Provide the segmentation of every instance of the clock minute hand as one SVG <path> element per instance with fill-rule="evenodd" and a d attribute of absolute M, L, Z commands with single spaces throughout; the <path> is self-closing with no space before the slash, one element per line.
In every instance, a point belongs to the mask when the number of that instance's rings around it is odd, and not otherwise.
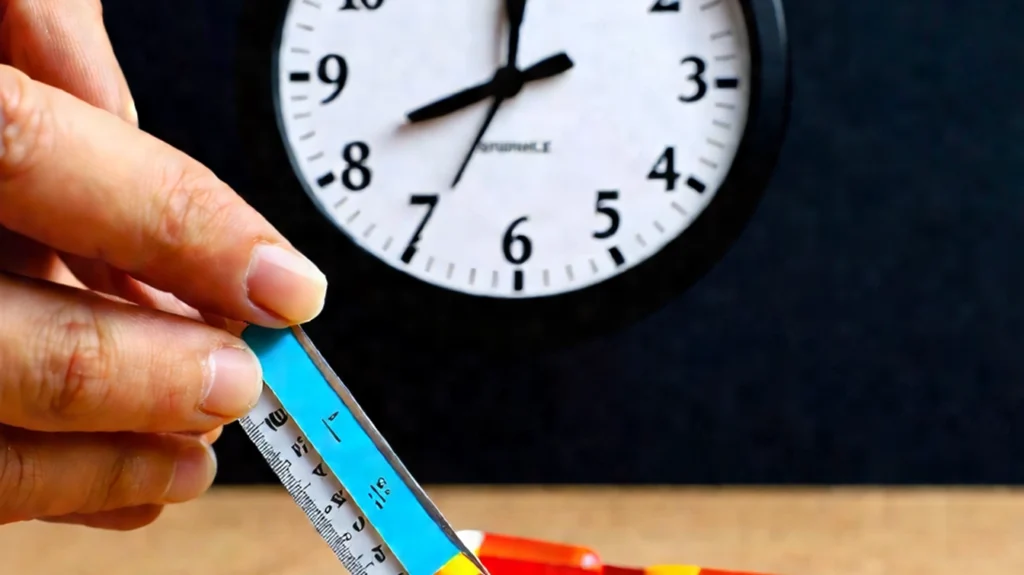
<path fill-rule="evenodd" d="M 506 14 L 510 28 L 507 59 L 507 66 L 516 69 L 520 35 L 520 31 L 525 17 L 526 0 L 506 0 L 505 4 Z"/>
<path fill-rule="evenodd" d="M 438 118 L 468 107 L 496 94 L 496 84 L 494 79 L 487 82 L 471 87 L 426 105 L 406 114 L 409 122 L 416 123 Z M 522 82 L 527 83 L 552 77 L 567 71 L 572 68 L 574 64 L 567 54 L 563 52 L 544 59 L 521 71 Z"/>

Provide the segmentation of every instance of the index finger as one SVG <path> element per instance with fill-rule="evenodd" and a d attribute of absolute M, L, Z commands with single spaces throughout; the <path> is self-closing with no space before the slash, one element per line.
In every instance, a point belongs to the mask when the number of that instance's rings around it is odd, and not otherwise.
<path fill-rule="evenodd" d="M 0 225 L 61 251 L 105 262 L 156 288 L 173 294 L 192 307 L 232 319 L 274 327 L 307 322 L 321 312 L 326 289 L 326 277 L 261 216 L 207 168 L 181 152 L 126 123 L 59 90 L 35 81 L 13 68 L 0 65 Z"/>
<path fill-rule="evenodd" d="M 114 52 L 103 21 L 101 0 L 0 0 L 3 17 L 0 27 L 0 53 L 6 62 L 23 71 L 36 80 L 64 90 L 92 105 L 105 109 L 132 123 L 137 123 L 137 115 L 126 80 Z"/>

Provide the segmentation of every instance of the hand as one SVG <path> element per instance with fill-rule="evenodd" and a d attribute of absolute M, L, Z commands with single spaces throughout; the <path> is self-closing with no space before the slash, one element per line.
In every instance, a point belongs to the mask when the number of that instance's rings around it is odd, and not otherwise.
<path fill-rule="evenodd" d="M 496 78 L 446 97 L 408 113 L 407 118 L 412 124 L 438 118 L 468 107 L 496 94 L 498 85 Z M 552 77 L 565 72 L 572 68 L 574 64 L 567 54 L 563 52 L 544 59 L 529 67 L 521 72 L 521 82 L 524 84 Z"/>
<path fill-rule="evenodd" d="M 258 399 L 262 372 L 255 357 L 235 334 L 241 321 L 276 327 L 307 321 L 320 312 L 326 288 L 325 277 L 248 205 L 203 165 L 136 128 L 133 101 L 104 30 L 99 0 L 0 0 L 0 316 L 0 524 L 36 518 L 113 529 L 131 529 L 153 522 L 165 504 L 195 499 L 209 487 L 217 467 L 211 446 L 221 426 L 245 414 Z"/>

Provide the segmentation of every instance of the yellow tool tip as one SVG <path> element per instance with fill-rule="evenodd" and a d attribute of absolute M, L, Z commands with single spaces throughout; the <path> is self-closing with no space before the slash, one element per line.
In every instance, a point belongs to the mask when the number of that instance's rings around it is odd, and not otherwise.
<path fill-rule="evenodd" d="M 481 575 L 481 569 L 468 557 L 464 553 L 459 553 L 450 559 L 437 573 L 437 575 Z M 485 571 L 482 575 L 488 575 Z"/>
<path fill-rule="evenodd" d="M 656 565 L 647 567 L 645 570 L 645 575 L 700 575 L 702 568 L 697 566 L 677 565 Z"/>

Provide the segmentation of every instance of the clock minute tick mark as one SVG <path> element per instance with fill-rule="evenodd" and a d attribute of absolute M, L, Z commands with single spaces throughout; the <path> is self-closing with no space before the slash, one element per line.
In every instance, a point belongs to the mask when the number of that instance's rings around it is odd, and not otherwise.
<path fill-rule="evenodd" d="M 336 181 L 336 175 L 332 172 L 327 172 L 318 178 L 317 181 L 318 186 L 322 188 L 326 187 Z"/>
<path fill-rule="evenodd" d="M 361 214 L 361 210 L 357 210 L 347 218 L 346 223 L 350 224 L 356 220 L 360 215 Z"/>
<path fill-rule="evenodd" d="M 608 251 L 613 261 L 618 268 L 625 264 L 625 258 L 617 246 L 613 246 L 608 249 Z"/>
<path fill-rule="evenodd" d="M 301 23 L 297 23 L 296 26 L 297 27 L 303 30 L 311 32 L 315 30 L 313 26 L 308 24 Z"/>
<path fill-rule="evenodd" d="M 497 289 L 499 284 L 499 272 L 495 270 L 495 271 L 492 272 L 492 289 Z"/>
<path fill-rule="evenodd" d="M 642 234 L 638 233 L 637 233 L 635 237 L 638 244 L 642 247 L 647 247 L 647 243 Z"/>
<path fill-rule="evenodd" d="M 455 264 L 453 263 L 449 263 L 446 273 L 446 279 L 450 279 L 449 280 L 453 277 L 455 269 Z"/>
<path fill-rule="evenodd" d="M 382 247 L 382 251 L 387 252 L 390 248 L 393 242 L 393 237 L 388 237 Z"/>
<path fill-rule="evenodd" d="M 701 181 L 694 176 L 687 178 L 686 185 L 690 188 L 698 193 L 704 193 L 706 189 L 706 185 Z"/>
<path fill-rule="evenodd" d="M 589 259 L 590 266 L 592 271 L 595 275 L 599 273 L 599 269 L 596 261 L 592 258 Z"/>
<path fill-rule="evenodd" d="M 368 228 L 364 231 L 363 236 L 364 238 L 368 239 L 376 229 L 376 224 L 370 224 Z"/>
<path fill-rule="evenodd" d="M 335 209 L 339 209 L 340 208 L 347 203 L 347 202 L 349 198 L 348 196 L 342 196 L 334 205 Z"/>
<path fill-rule="evenodd" d="M 683 216 L 687 216 L 688 212 L 680 205 L 676 202 L 675 201 L 671 202 L 672 209 L 674 209 Z"/>
<path fill-rule="evenodd" d="M 469 285 L 472 285 L 471 286 L 475 284 L 477 272 L 476 268 L 471 268 L 469 274 Z"/>

